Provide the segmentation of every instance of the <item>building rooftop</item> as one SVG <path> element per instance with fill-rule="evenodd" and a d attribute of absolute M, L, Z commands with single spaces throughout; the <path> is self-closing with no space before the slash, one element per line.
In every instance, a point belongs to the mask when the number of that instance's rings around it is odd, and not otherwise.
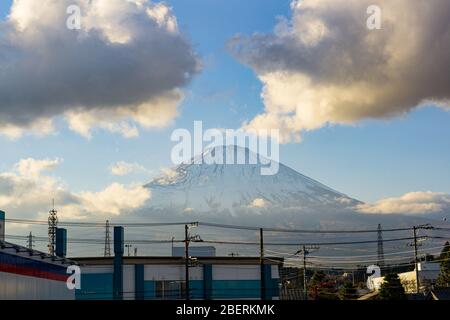
<path fill-rule="evenodd" d="M 38 260 L 49 263 L 63 265 L 71 265 L 76 264 L 76 262 L 68 258 L 52 256 L 47 253 L 32 249 L 19 245 L 11 243 L 4 241 L 0 241 L 0 253 L 12 254 L 13 255 L 34 260 Z"/>
<path fill-rule="evenodd" d="M 133 256 L 129 257 L 124 255 L 123 260 L 123 264 L 176 264 L 174 265 L 184 264 L 184 257 L 158 256 Z M 235 257 L 225 256 L 223 257 L 194 257 L 199 263 L 210 264 L 251 265 L 260 264 L 260 257 L 247 257 L 241 256 Z M 82 265 L 112 265 L 113 263 L 114 257 L 72 257 L 71 259 Z M 272 265 L 278 265 L 283 263 L 284 259 L 277 257 L 266 257 L 265 264 Z"/>

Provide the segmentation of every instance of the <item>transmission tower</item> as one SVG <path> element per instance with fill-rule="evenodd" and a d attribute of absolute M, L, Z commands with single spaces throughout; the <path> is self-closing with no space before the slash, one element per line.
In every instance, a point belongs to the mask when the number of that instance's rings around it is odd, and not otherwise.
<path fill-rule="evenodd" d="M 109 220 L 106 220 L 105 229 L 105 241 L 104 252 L 104 256 L 107 257 L 111 256 L 110 238 L 110 227 Z"/>
<path fill-rule="evenodd" d="M 54 198 L 52 201 L 52 208 L 49 212 L 48 223 L 48 227 L 49 245 L 48 243 L 49 254 L 53 256 L 55 255 L 56 232 L 57 225 L 58 223 L 57 212 L 54 207 Z"/>
<path fill-rule="evenodd" d="M 34 244 L 33 244 L 34 242 L 32 232 L 30 232 L 27 238 L 27 246 L 31 251 L 33 248 Z"/>
<path fill-rule="evenodd" d="M 384 266 L 384 253 L 383 244 L 382 231 L 381 224 L 378 224 L 378 246 L 377 250 L 378 262 L 378 266 L 380 267 Z"/>

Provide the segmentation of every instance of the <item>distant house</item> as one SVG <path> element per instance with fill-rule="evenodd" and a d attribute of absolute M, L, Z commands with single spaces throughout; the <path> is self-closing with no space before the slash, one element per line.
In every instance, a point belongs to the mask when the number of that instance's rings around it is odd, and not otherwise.
<path fill-rule="evenodd" d="M 421 289 L 429 287 L 435 283 L 439 275 L 440 271 L 440 264 L 431 262 L 419 262 L 418 265 L 418 272 L 420 283 Z M 416 270 L 408 272 L 398 273 L 399 277 L 402 284 L 405 289 L 406 293 L 414 293 L 416 290 Z M 378 277 L 371 280 L 374 288 L 377 292 L 384 281 L 384 277 Z"/>

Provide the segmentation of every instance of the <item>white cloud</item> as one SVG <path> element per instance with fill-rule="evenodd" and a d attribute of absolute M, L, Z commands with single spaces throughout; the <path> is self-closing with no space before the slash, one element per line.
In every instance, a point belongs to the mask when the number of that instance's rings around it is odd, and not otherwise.
<path fill-rule="evenodd" d="M 131 163 L 123 161 L 120 161 L 110 166 L 110 173 L 116 176 L 123 176 L 135 173 L 147 174 L 147 175 L 152 173 L 152 171 L 137 163 Z"/>
<path fill-rule="evenodd" d="M 79 204 L 75 205 L 75 209 L 80 209 L 87 212 L 93 212 L 106 215 L 110 214 L 115 215 L 120 215 L 123 210 L 127 210 L 136 209 L 142 206 L 150 197 L 150 191 L 140 185 L 138 185 L 127 187 L 117 183 L 113 183 L 102 191 L 98 192 L 82 192 L 77 194 L 80 200 Z"/>
<path fill-rule="evenodd" d="M 155 3 L 145 0 L 98 0 L 94 1 L 74 0 L 15 0 L 8 18 L 0 23 L 0 70 L 0 134 L 16 139 L 26 132 L 45 134 L 53 132 L 52 120 L 56 117 L 65 117 L 71 130 L 90 138 L 93 129 L 98 128 L 121 134 L 128 138 L 138 136 L 140 128 L 166 127 L 178 114 L 177 108 L 183 98 L 182 89 L 200 69 L 199 61 L 186 38 L 179 32 L 176 18 L 170 7 L 163 3 Z M 70 30 L 65 26 L 69 15 L 65 12 L 69 5 L 78 5 L 81 9 L 81 30 Z"/>
<path fill-rule="evenodd" d="M 260 198 L 257 198 L 253 200 L 249 206 L 249 207 L 254 208 L 262 208 L 267 207 L 270 203 L 270 202 L 264 199 Z"/>
<path fill-rule="evenodd" d="M 352 124 L 362 119 L 395 117 L 431 101 L 440 107 L 447 108 L 450 95 L 450 2 L 446 0 L 425 1 L 395 0 L 304 0 L 291 2 L 292 20 L 281 19 L 272 34 L 255 34 L 249 37 L 237 36 L 230 42 L 230 48 L 235 56 L 254 70 L 264 86 L 262 96 L 265 106 L 264 112 L 242 125 L 246 128 L 280 128 L 283 142 L 301 141 L 301 132 L 320 128 L 328 124 Z M 382 9 L 382 30 L 369 30 L 366 25 L 367 7 L 376 3 Z"/>
<path fill-rule="evenodd" d="M 18 162 L 14 165 L 14 169 L 17 171 L 20 176 L 26 178 L 31 179 L 35 179 L 39 178 L 42 172 L 47 170 L 51 170 L 57 167 L 61 163 L 61 159 L 48 159 L 38 160 L 31 158 L 26 158 L 28 159 L 23 159 Z"/>
<path fill-rule="evenodd" d="M 52 200 L 54 197 L 61 219 L 81 219 L 92 218 L 99 215 L 118 215 L 140 207 L 151 197 L 150 191 L 139 185 L 131 185 L 127 186 L 117 183 L 113 183 L 100 191 L 90 191 L 72 192 L 64 181 L 57 177 L 47 174 L 62 161 L 58 159 L 52 159 L 38 160 L 30 158 L 21 160 L 15 164 L 11 172 L 0 172 L 0 208 L 5 211 L 11 216 L 18 218 L 45 218 Z"/>
<path fill-rule="evenodd" d="M 372 204 L 363 204 L 356 206 L 357 210 L 364 213 L 379 214 L 420 214 L 444 212 L 450 210 L 450 194 L 426 191 L 428 192 L 411 192 L 396 198 L 394 197 L 382 199 Z"/>

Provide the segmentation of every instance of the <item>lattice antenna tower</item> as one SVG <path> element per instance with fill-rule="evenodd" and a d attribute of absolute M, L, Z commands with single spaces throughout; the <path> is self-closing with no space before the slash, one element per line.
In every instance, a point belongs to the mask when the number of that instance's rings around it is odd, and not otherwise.
<path fill-rule="evenodd" d="M 49 241 L 48 246 L 49 254 L 53 256 L 55 255 L 56 234 L 56 230 L 58 222 L 57 211 L 55 208 L 54 199 L 52 199 L 52 208 L 49 212 L 48 223 L 48 233 Z"/>
<path fill-rule="evenodd" d="M 104 252 L 104 256 L 106 257 L 110 257 L 111 255 L 111 249 L 110 230 L 110 225 L 109 220 L 106 220 L 105 227 L 105 237 Z"/>

